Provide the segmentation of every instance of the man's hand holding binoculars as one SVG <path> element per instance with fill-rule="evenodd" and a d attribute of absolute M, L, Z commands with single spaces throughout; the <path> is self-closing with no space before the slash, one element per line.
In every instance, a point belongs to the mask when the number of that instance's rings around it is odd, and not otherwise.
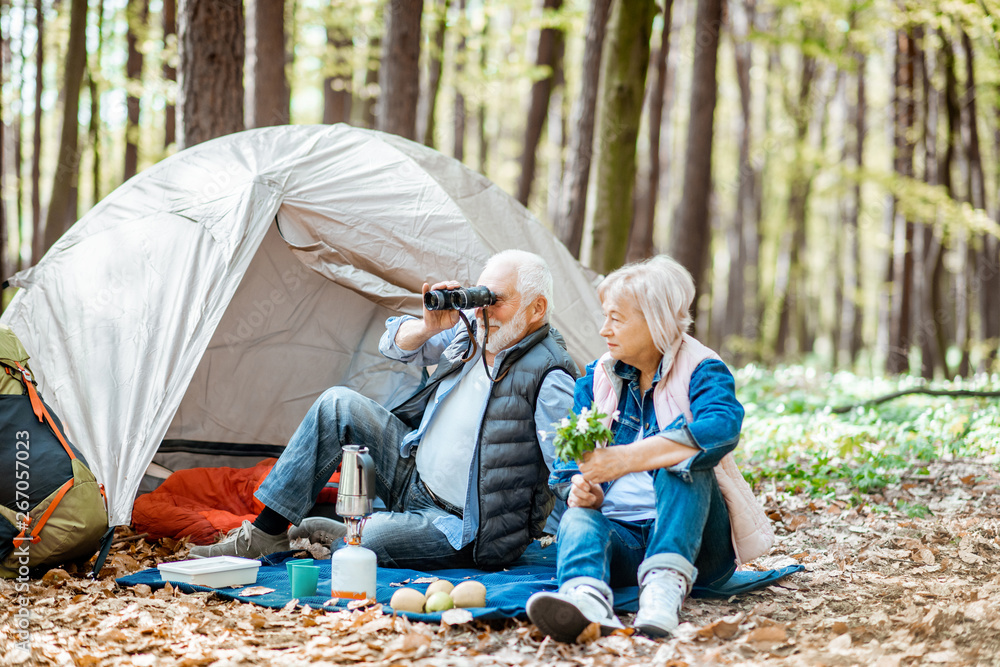
<path fill-rule="evenodd" d="M 416 350 L 434 335 L 451 328 L 460 321 L 458 311 L 454 310 L 428 310 L 425 305 L 423 309 L 423 316 L 421 320 L 409 320 L 403 323 L 399 328 L 396 335 L 396 345 L 402 350 Z M 423 297 L 433 290 L 451 290 L 460 288 L 460 283 L 456 281 L 446 281 L 437 283 L 432 286 L 427 283 L 423 283 L 422 292 Z"/>
<path fill-rule="evenodd" d="M 424 282 L 422 289 L 423 301 L 423 322 L 428 338 L 442 331 L 450 329 L 459 322 L 459 311 L 454 309 L 428 309 L 428 292 L 460 289 L 461 285 L 456 281 L 446 281 L 437 283 L 431 286 Z"/>

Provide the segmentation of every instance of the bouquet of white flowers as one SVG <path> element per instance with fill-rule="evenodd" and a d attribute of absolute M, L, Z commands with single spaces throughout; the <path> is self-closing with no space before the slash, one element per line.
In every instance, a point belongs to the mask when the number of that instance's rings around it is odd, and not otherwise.
<path fill-rule="evenodd" d="M 614 437 L 611 431 L 605 424 L 606 414 L 597 412 L 590 408 L 583 408 L 578 416 L 573 411 L 559 422 L 553 424 L 556 428 L 554 440 L 555 453 L 558 458 L 565 462 L 582 460 L 584 453 L 606 445 Z M 617 417 L 617 412 L 611 417 Z"/>

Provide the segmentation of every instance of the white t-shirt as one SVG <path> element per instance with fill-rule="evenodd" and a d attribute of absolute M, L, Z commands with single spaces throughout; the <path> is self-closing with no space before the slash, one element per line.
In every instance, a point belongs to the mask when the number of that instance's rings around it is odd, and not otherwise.
<path fill-rule="evenodd" d="M 612 483 L 605 497 L 601 510 L 604 515 L 617 520 L 634 522 L 656 518 L 655 492 L 652 473 L 647 471 L 626 474 Z M 642 439 L 643 435 L 641 431 L 637 434 L 636 442 Z"/>
<path fill-rule="evenodd" d="M 475 364 L 449 393 L 444 397 L 417 448 L 416 465 L 419 476 L 435 496 L 460 508 L 465 508 L 471 466 L 475 450 L 476 441 L 491 383 L 481 361 Z M 435 401 L 442 400 L 440 384 L 433 397 Z"/>

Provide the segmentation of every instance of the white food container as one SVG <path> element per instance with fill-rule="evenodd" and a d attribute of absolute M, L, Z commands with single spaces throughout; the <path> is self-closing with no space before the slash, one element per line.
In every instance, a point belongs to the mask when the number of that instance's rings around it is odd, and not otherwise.
<path fill-rule="evenodd" d="M 218 556 L 206 558 L 164 563 L 157 566 L 162 580 L 216 588 L 227 587 L 245 586 L 256 582 L 258 570 L 261 564 L 258 560 L 229 556 Z"/>

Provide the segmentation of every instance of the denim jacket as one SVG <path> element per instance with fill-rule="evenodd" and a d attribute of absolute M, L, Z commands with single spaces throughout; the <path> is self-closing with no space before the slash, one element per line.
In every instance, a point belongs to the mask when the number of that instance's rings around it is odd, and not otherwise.
<path fill-rule="evenodd" d="M 693 418 L 690 423 L 682 414 L 665 427 L 658 426 L 653 401 L 653 391 L 661 377 L 658 369 L 651 387 L 642 396 L 639 384 L 640 370 L 619 361 L 614 364 L 614 372 L 623 379 L 625 388 L 618 402 L 619 418 L 610 426 L 614 437 L 609 446 L 630 444 L 643 437 L 658 435 L 699 450 L 695 455 L 668 469 L 684 479 L 689 478 L 690 471 L 711 469 L 738 444 L 744 411 L 735 394 L 735 380 L 724 362 L 708 358 L 697 366 L 691 376 L 689 389 L 690 407 Z M 564 500 L 568 497 L 572 476 L 580 472 L 575 461 L 567 462 L 556 459 L 555 466 L 549 478 L 549 485 L 556 496 Z M 574 412 L 578 414 L 581 409 L 592 405 L 595 361 L 588 365 L 586 375 L 577 380 L 574 392 Z M 601 486 L 606 494 L 613 482 L 606 482 Z"/>

